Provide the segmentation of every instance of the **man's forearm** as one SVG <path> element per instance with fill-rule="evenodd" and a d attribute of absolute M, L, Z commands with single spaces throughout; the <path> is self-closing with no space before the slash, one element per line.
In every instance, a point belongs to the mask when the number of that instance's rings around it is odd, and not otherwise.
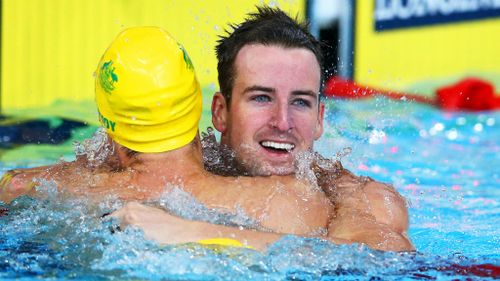
<path fill-rule="evenodd" d="M 88 187 L 94 182 L 104 182 L 100 185 L 109 187 L 114 185 L 105 181 L 112 174 L 107 172 L 114 168 L 106 163 L 99 167 L 91 167 L 87 165 L 88 159 L 80 157 L 75 160 L 70 162 L 62 162 L 52 165 L 22 169 L 18 169 L 7 171 L 0 180 L 0 201 L 9 203 L 14 199 L 23 195 L 35 195 L 37 191 L 33 188 L 39 184 L 38 180 L 49 180 L 62 190 L 79 195 L 90 196 L 98 192 L 84 187 Z"/>
<path fill-rule="evenodd" d="M 217 225 L 198 221 L 188 221 L 192 225 L 188 228 L 190 231 L 189 235 L 184 236 L 185 240 L 183 243 L 190 242 L 198 242 L 204 240 L 216 238 L 227 238 L 236 240 L 244 245 L 260 251 L 263 251 L 272 243 L 280 239 L 284 235 L 280 234 L 246 229 L 235 227 L 230 227 L 221 225 Z M 163 244 L 171 244 L 167 237 L 164 236 L 154 239 Z"/>
<path fill-rule="evenodd" d="M 133 225 L 143 230 L 146 238 L 154 240 L 161 244 L 172 244 L 187 243 L 216 238 L 227 238 L 237 240 L 242 244 L 258 250 L 265 250 L 268 245 L 280 239 L 283 235 L 281 234 L 251 230 L 242 228 L 211 224 L 206 222 L 194 221 L 184 219 L 169 214 L 163 210 L 133 202 L 130 202 L 121 209 L 114 212 L 111 216 L 119 219 L 123 227 Z"/>

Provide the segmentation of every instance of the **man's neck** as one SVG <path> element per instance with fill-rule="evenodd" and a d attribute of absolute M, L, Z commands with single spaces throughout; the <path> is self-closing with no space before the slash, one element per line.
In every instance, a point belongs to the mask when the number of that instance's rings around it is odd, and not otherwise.
<path fill-rule="evenodd" d="M 116 143 L 114 143 L 115 147 L 122 171 L 134 172 L 133 173 L 138 176 L 157 177 L 168 180 L 175 176 L 177 178 L 194 174 L 204 172 L 201 151 L 201 147 L 198 139 L 196 139 L 191 143 L 180 148 L 169 151 L 157 153 L 142 153 L 138 152 L 133 154 L 127 153 L 127 149 Z"/>

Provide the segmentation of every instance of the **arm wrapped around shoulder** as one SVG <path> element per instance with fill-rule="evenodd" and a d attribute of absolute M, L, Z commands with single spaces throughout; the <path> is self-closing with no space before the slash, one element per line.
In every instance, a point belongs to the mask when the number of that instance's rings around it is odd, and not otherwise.
<path fill-rule="evenodd" d="M 328 238 L 334 242 L 338 238 L 347 240 L 353 243 L 363 243 L 374 249 L 393 251 L 412 251 L 414 248 L 407 236 L 408 222 L 408 212 L 405 200 L 394 188 L 366 177 L 357 177 L 337 164 L 337 169 L 323 169 L 315 171 L 318 178 L 318 183 L 336 208 L 328 226 Z"/>
<path fill-rule="evenodd" d="M 407 205 L 405 199 L 391 186 L 375 181 L 369 181 L 364 187 L 364 191 L 368 200 L 372 214 L 378 222 L 386 225 L 395 231 L 401 233 L 406 232 L 409 226 Z"/>

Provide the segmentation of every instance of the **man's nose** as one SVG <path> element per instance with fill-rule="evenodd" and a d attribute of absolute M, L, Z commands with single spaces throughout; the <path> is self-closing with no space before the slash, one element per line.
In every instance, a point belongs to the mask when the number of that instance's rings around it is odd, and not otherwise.
<path fill-rule="evenodd" d="M 276 104 L 276 105 L 273 110 L 272 121 L 271 119 L 270 125 L 274 128 L 282 132 L 289 131 L 293 128 L 293 122 L 288 105 L 289 104 Z"/>

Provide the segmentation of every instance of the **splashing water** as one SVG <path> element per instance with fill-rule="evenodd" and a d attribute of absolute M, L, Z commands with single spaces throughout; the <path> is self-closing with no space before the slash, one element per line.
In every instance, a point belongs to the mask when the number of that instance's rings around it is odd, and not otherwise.
<path fill-rule="evenodd" d="M 238 208 L 236 214 L 224 213 L 218 210 L 210 209 L 205 206 L 190 194 L 181 189 L 179 186 L 172 186 L 167 187 L 168 192 L 165 192 L 161 197 L 158 204 L 170 212 L 181 217 L 192 220 L 198 220 L 218 224 L 232 226 L 242 226 L 255 229 L 260 229 L 257 223 L 253 221 L 250 217 L 248 217 L 242 209 Z"/>
<path fill-rule="evenodd" d="M 429 107 L 377 99 L 357 102 L 327 101 L 329 110 L 325 122 L 325 136 L 314 146 L 322 154 L 335 159 L 338 152 L 348 148 L 352 149 L 351 153 L 342 157 L 343 164 L 357 174 L 369 176 L 381 181 L 391 182 L 410 202 L 410 236 L 419 252 L 411 254 L 385 253 L 371 250 L 359 245 L 338 246 L 318 239 L 287 236 L 276 242 L 264 253 L 242 248 L 216 249 L 195 244 L 162 247 L 144 238 L 142 232 L 133 228 L 117 231 L 117 222 L 99 217 L 121 206 L 119 202 L 103 202 L 97 205 L 78 199 L 68 198 L 57 192 L 49 181 L 41 185 L 46 195 L 36 199 L 21 197 L 7 205 L 0 202 L 0 224 L 0 280 L 76 279 L 85 280 L 455 280 L 492 280 L 500 277 L 498 248 L 500 233 L 496 226 L 500 223 L 500 199 L 498 167 L 500 163 L 499 112 L 487 112 L 480 114 L 458 113 L 448 114 Z M 190 197 L 179 190 L 160 200 L 164 207 L 183 216 L 226 223 L 226 218 L 213 218 L 210 210 L 205 209 Z M 102 141 L 99 145 L 95 143 L 82 144 L 86 149 L 76 150 L 87 155 L 106 142 Z M 384 133 L 385 141 L 369 142 L 375 131 Z M 241 213 L 232 223 L 253 225 Z M 181 208 L 178 202 L 188 202 L 189 208 Z M 188 209 L 198 210 L 189 214 Z M 93 159 L 101 159 L 97 153 Z"/>
<path fill-rule="evenodd" d="M 98 167 L 102 165 L 109 156 L 113 155 L 114 152 L 113 147 L 108 140 L 107 134 L 104 128 L 98 128 L 91 139 L 87 139 L 81 142 L 75 141 L 73 145 L 74 145 L 74 152 L 76 156 L 84 156 L 88 161 L 88 165 L 91 167 Z"/>

